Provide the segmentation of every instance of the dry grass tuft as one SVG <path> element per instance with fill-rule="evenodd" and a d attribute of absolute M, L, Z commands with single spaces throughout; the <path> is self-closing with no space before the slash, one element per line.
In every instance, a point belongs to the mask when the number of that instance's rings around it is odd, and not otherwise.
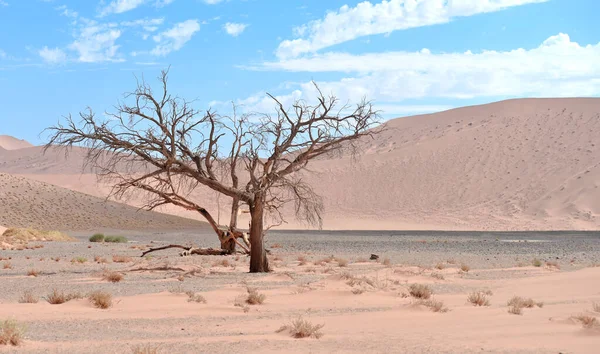
<path fill-rule="evenodd" d="M 536 302 L 530 298 L 526 299 L 518 296 L 515 296 L 509 300 L 507 304 L 509 308 L 508 312 L 512 314 L 522 314 L 522 308 L 532 308 L 536 306 L 540 308 L 544 306 L 543 302 Z"/>
<path fill-rule="evenodd" d="M 76 239 L 65 234 L 57 231 L 47 231 L 39 230 L 28 228 L 9 228 L 1 235 L 0 240 L 9 243 L 19 242 L 24 243 L 35 241 L 77 241 Z"/>
<path fill-rule="evenodd" d="M 317 339 L 321 338 L 323 335 L 320 330 L 324 327 L 324 324 L 320 324 L 314 325 L 308 321 L 303 319 L 301 317 L 292 321 L 291 324 L 280 327 L 276 332 L 279 333 L 286 331 L 288 331 L 293 338 L 306 338 L 313 337 Z"/>
<path fill-rule="evenodd" d="M 41 271 L 40 271 L 36 269 L 29 269 L 27 272 L 27 276 L 31 276 L 36 277 L 41 274 Z"/>
<path fill-rule="evenodd" d="M 271 245 L 271 248 L 275 249 L 279 249 L 284 247 L 282 245 L 278 243 L 275 243 Z"/>
<path fill-rule="evenodd" d="M 577 316 L 572 316 L 572 320 L 573 319 L 582 324 L 583 327 L 587 329 L 598 328 L 600 328 L 600 323 L 597 319 L 596 317 L 585 315 L 579 315 Z"/>
<path fill-rule="evenodd" d="M 20 303 L 38 303 L 39 299 L 37 296 L 33 295 L 33 293 L 29 290 L 27 290 L 23 292 L 18 301 Z"/>
<path fill-rule="evenodd" d="M 69 301 L 76 299 L 81 299 L 84 297 L 79 293 L 70 293 L 68 294 L 63 292 L 56 289 L 53 289 L 51 293 L 44 297 L 44 298 L 48 303 L 53 304 L 62 304 Z"/>
<path fill-rule="evenodd" d="M 469 268 L 471 267 L 465 264 L 462 264 L 460 268 L 461 271 L 465 272 L 469 272 L 471 268 Z"/>
<path fill-rule="evenodd" d="M 5 345 L 18 346 L 22 344 L 25 331 L 25 328 L 21 325 L 20 325 L 15 321 L 11 320 L 7 320 L 0 323 L 0 345 Z"/>
<path fill-rule="evenodd" d="M 517 306 L 509 306 L 508 311 L 508 313 L 516 315 L 522 315 L 522 308 Z"/>
<path fill-rule="evenodd" d="M 107 309 L 111 307 L 112 307 L 112 296 L 110 293 L 103 291 L 94 291 L 88 295 L 88 299 L 96 308 L 103 309 Z"/>
<path fill-rule="evenodd" d="M 246 304 L 252 305 L 263 304 L 266 298 L 266 295 L 259 293 L 257 289 L 255 288 L 247 287 L 248 296 L 247 297 L 245 301 Z"/>
<path fill-rule="evenodd" d="M 128 256 L 118 255 L 113 255 L 112 257 L 112 261 L 116 263 L 128 263 L 133 261 L 132 257 Z"/>
<path fill-rule="evenodd" d="M 432 277 L 436 279 L 443 280 L 446 278 L 441 274 L 439 273 L 432 273 L 431 276 Z"/>
<path fill-rule="evenodd" d="M 441 270 L 445 268 L 445 267 L 444 263 L 440 263 L 436 264 L 435 268 L 439 270 Z"/>
<path fill-rule="evenodd" d="M 437 300 L 431 299 L 427 300 L 420 300 L 417 304 L 423 305 L 429 308 L 431 311 L 436 312 L 444 313 L 449 311 L 450 310 L 446 307 L 445 307 L 443 302 Z"/>
<path fill-rule="evenodd" d="M 131 347 L 132 354 L 159 354 L 160 352 L 160 345 L 150 344 L 142 344 Z"/>
<path fill-rule="evenodd" d="M 600 313 L 600 303 L 593 303 L 592 306 L 593 311 L 596 312 Z"/>
<path fill-rule="evenodd" d="M 348 261 L 348 260 L 342 258 L 338 258 L 336 259 L 338 263 L 339 268 L 340 267 L 347 267 L 349 262 Z"/>
<path fill-rule="evenodd" d="M 103 257 L 99 256 L 95 256 L 94 258 L 94 262 L 101 264 L 104 264 L 108 263 L 107 259 Z"/>
<path fill-rule="evenodd" d="M 103 280 L 115 283 L 119 282 L 124 279 L 124 275 L 121 273 L 114 271 L 105 270 L 102 275 Z"/>
<path fill-rule="evenodd" d="M 532 265 L 535 267 L 541 267 L 542 263 L 543 262 L 536 258 L 532 261 Z"/>
<path fill-rule="evenodd" d="M 87 258 L 83 257 L 75 257 L 71 259 L 71 263 L 78 263 L 82 264 L 87 262 Z"/>
<path fill-rule="evenodd" d="M 188 295 L 188 302 L 193 302 L 206 304 L 207 302 L 205 298 L 201 295 L 200 294 L 196 294 L 192 291 L 188 291 L 187 290 L 186 295 Z"/>
<path fill-rule="evenodd" d="M 3 269 L 13 269 L 12 263 L 10 262 L 4 262 L 3 265 Z"/>
<path fill-rule="evenodd" d="M 432 290 L 426 285 L 418 284 L 411 284 L 409 288 L 409 294 L 414 297 L 419 299 L 423 299 L 426 300 L 430 298 L 432 294 Z"/>
<path fill-rule="evenodd" d="M 306 265 L 308 261 L 306 257 L 302 255 L 301 255 L 297 257 L 297 259 L 299 263 L 299 264 L 297 265 L 302 266 Z"/>
<path fill-rule="evenodd" d="M 475 306 L 490 306 L 490 302 L 488 298 L 487 297 L 486 293 L 485 293 L 481 291 L 477 291 L 479 292 L 474 292 L 469 295 L 467 299 L 467 300 Z"/>

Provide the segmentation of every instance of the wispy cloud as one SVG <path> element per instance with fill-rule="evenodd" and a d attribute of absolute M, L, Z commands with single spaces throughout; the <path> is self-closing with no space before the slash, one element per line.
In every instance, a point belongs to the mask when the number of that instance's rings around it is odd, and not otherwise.
<path fill-rule="evenodd" d="M 6 2 L 7 1 L 2 0 L 0 0 L 0 7 L 6 7 L 10 5 Z"/>
<path fill-rule="evenodd" d="M 247 24 L 239 23 L 233 23 L 227 22 L 227 23 L 223 25 L 223 27 L 228 34 L 234 37 L 236 37 L 243 33 L 248 26 Z"/>
<path fill-rule="evenodd" d="M 281 58 L 295 57 L 307 53 L 313 53 L 325 48 L 361 37 L 371 35 L 389 33 L 395 31 L 450 22 L 454 18 L 498 11 L 511 7 L 528 4 L 545 2 L 549 0 L 452 0 L 448 1 L 434 0 L 384 0 L 376 5 L 366 0 L 353 7 L 344 4 L 337 12 L 330 12 L 322 19 L 314 21 L 299 27 L 294 30 L 296 36 L 301 38 L 282 41 L 276 51 L 277 56 Z"/>
<path fill-rule="evenodd" d="M 99 15 L 101 16 L 105 16 L 113 13 L 117 14 L 126 12 L 134 9 L 140 6 L 146 2 L 146 0 L 113 0 L 109 4 L 101 9 Z"/>
<path fill-rule="evenodd" d="M 178 23 L 170 29 L 160 33 L 154 36 L 153 39 L 157 44 L 155 48 L 151 50 L 150 54 L 157 56 L 164 56 L 172 52 L 180 49 L 189 41 L 190 41 L 194 34 L 200 30 L 200 25 L 198 20 L 193 19 Z"/>
<path fill-rule="evenodd" d="M 46 46 L 39 51 L 40 56 L 47 64 L 61 64 L 66 62 L 67 56 L 65 52 L 59 48 L 49 48 Z"/>

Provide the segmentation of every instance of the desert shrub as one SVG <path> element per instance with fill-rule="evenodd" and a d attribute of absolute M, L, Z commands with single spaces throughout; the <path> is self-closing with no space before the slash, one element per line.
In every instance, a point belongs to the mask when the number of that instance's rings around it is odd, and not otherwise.
<path fill-rule="evenodd" d="M 102 242 L 106 239 L 105 238 L 104 234 L 98 233 L 96 233 L 89 238 L 89 242 Z"/>
<path fill-rule="evenodd" d="M 257 289 L 255 288 L 247 287 L 248 296 L 247 297 L 245 301 L 247 304 L 252 305 L 263 304 L 266 298 L 266 295 L 259 293 Z"/>
<path fill-rule="evenodd" d="M 36 277 L 42 273 L 39 270 L 35 269 L 29 269 L 27 272 L 27 276 L 32 276 Z"/>
<path fill-rule="evenodd" d="M 278 243 L 275 243 L 271 245 L 271 248 L 277 249 L 282 248 L 284 247 L 282 245 Z"/>
<path fill-rule="evenodd" d="M 358 288 L 354 288 L 350 291 L 355 295 L 359 295 L 364 293 L 365 291 L 364 289 Z"/>
<path fill-rule="evenodd" d="M 340 258 L 335 259 L 337 260 L 339 268 L 340 267 L 347 267 L 348 263 L 348 261 L 346 259 Z"/>
<path fill-rule="evenodd" d="M 123 274 L 115 271 L 104 271 L 102 275 L 102 279 L 107 281 L 115 283 L 119 282 L 124 278 Z"/>
<path fill-rule="evenodd" d="M 444 280 L 445 278 L 442 274 L 438 273 L 433 273 L 432 272 L 431 277 L 441 280 Z"/>
<path fill-rule="evenodd" d="M 546 266 L 550 268 L 553 267 L 553 268 L 560 269 L 560 266 L 558 262 L 554 261 L 547 261 L 546 264 Z"/>
<path fill-rule="evenodd" d="M 425 300 L 430 298 L 432 294 L 432 290 L 426 285 L 418 284 L 411 284 L 409 288 L 409 294 L 414 297 L 420 299 L 425 299 Z"/>
<path fill-rule="evenodd" d="M 220 260 L 213 263 L 213 265 L 214 267 L 219 266 L 224 267 L 228 267 L 232 266 L 231 262 L 226 258 L 224 258 Z"/>
<path fill-rule="evenodd" d="M 542 263 L 539 259 L 535 258 L 532 262 L 532 265 L 535 267 L 541 267 Z"/>
<path fill-rule="evenodd" d="M 160 352 L 160 345 L 148 344 L 142 344 L 131 347 L 132 354 L 159 354 Z"/>
<path fill-rule="evenodd" d="M 88 300 L 96 307 L 100 309 L 107 309 L 111 307 L 112 305 L 112 296 L 110 293 L 103 291 L 94 291 L 88 295 Z"/>
<path fill-rule="evenodd" d="M 423 305 L 429 308 L 431 311 L 436 312 L 444 313 L 449 311 L 450 310 L 446 307 L 445 307 L 443 302 L 437 300 L 431 299 L 427 300 L 420 300 L 417 304 Z"/>
<path fill-rule="evenodd" d="M 83 257 L 75 257 L 71 259 L 71 263 L 78 263 L 82 264 L 87 262 L 87 258 Z"/>
<path fill-rule="evenodd" d="M 306 257 L 302 255 L 299 255 L 297 259 L 299 263 L 298 265 L 301 266 L 308 264 L 306 263 L 308 262 Z"/>
<path fill-rule="evenodd" d="M 508 313 L 516 315 L 521 315 L 522 313 L 522 308 L 517 306 L 511 305 L 513 306 L 509 306 L 508 311 Z"/>
<path fill-rule="evenodd" d="M 583 327 L 587 329 L 596 328 L 600 327 L 600 322 L 595 317 L 586 315 L 580 315 L 576 316 L 571 317 L 578 322 L 582 324 Z"/>
<path fill-rule="evenodd" d="M 0 323 L 0 345 L 8 345 L 17 346 L 22 344 L 25 331 L 25 329 L 23 326 L 12 320 L 7 320 Z"/>
<path fill-rule="evenodd" d="M 205 298 L 202 295 L 198 294 L 193 293 L 195 292 L 189 291 L 185 293 L 188 295 L 188 300 L 186 301 L 191 302 L 202 303 L 206 304 L 207 302 Z"/>
<path fill-rule="evenodd" d="M 476 292 L 470 293 L 467 299 L 469 302 L 475 306 L 490 306 L 490 302 L 488 298 L 487 297 L 486 293 L 482 292 L 483 291 L 480 291 Z"/>
<path fill-rule="evenodd" d="M 51 293 L 44 297 L 44 298 L 48 303 L 53 304 L 62 304 L 69 301 L 76 299 L 80 299 L 84 297 L 79 293 L 66 293 L 62 291 L 56 290 L 58 289 L 53 289 Z"/>
<path fill-rule="evenodd" d="M 104 242 L 111 243 L 127 243 L 128 241 L 128 239 L 126 237 L 122 236 L 107 236 L 104 238 Z"/>
<path fill-rule="evenodd" d="M 112 258 L 113 262 L 118 263 L 126 263 L 131 262 L 133 261 L 132 257 L 128 256 L 117 255 L 113 255 Z"/>
<path fill-rule="evenodd" d="M 536 302 L 530 298 L 524 298 L 517 296 L 515 296 L 509 300 L 507 304 L 509 308 L 508 312 L 512 314 L 522 314 L 522 308 L 532 308 L 536 306 L 541 308 L 544 305 L 543 302 Z"/>
<path fill-rule="evenodd" d="M 441 263 L 436 264 L 435 268 L 439 270 L 441 270 L 445 268 L 445 267 L 444 263 L 439 262 Z"/>
<path fill-rule="evenodd" d="M 322 324 L 314 325 L 308 321 L 301 318 L 297 319 L 292 321 L 291 324 L 280 327 L 276 332 L 279 333 L 286 331 L 288 331 L 292 337 L 297 338 L 306 338 L 313 337 L 318 339 L 324 336 L 320 330 L 325 326 Z"/>
<path fill-rule="evenodd" d="M 596 312 L 600 313 L 600 303 L 593 303 L 592 306 L 593 311 Z"/>
<path fill-rule="evenodd" d="M 466 265 L 467 264 L 462 264 L 460 268 L 461 270 L 461 271 L 465 272 L 469 272 L 470 270 L 470 266 Z"/>
<path fill-rule="evenodd" d="M 38 297 L 33 294 L 30 290 L 27 290 L 23 292 L 18 301 L 20 303 L 38 303 L 39 300 Z"/>
<path fill-rule="evenodd" d="M 3 269 L 13 269 L 12 263 L 10 262 L 4 262 L 3 265 Z"/>

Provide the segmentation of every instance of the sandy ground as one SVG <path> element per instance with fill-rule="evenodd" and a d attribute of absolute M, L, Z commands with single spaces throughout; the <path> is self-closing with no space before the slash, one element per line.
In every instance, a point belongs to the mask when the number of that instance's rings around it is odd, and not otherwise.
<path fill-rule="evenodd" d="M 388 130 L 372 140 L 366 139 L 360 143 L 362 154 L 354 161 L 348 155 L 316 161 L 310 165 L 311 172 L 304 177 L 323 198 L 325 208 L 324 229 L 377 230 L 381 229 L 460 230 L 600 230 L 600 98 L 555 98 L 550 99 L 519 99 L 456 109 L 439 113 L 390 120 L 386 125 Z M 80 173 L 85 150 L 75 149 L 65 161 L 64 151 L 49 151 L 43 155 L 40 146 L 0 151 L 0 172 L 23 176 L 103 198 L 109 190 L 107 186 L 97 184 L 94 176 Z M 214 214 L 218 214 L 215 193 L 199 188 L 192 195 Z M 178 208 L 163 208 L 162 211 L 186 217 L 199 218 L 197 214 L 184 211 Z M 284 227 L 294 229 L 306 227 L 290 217 Z M 228 215 L 227 198 L 221 198 L 222 215 Z M 134 199 L 129 202 L 138 206 L 139 200 Z M 239 225 L 247 225 L 243 219 Z"/>
<path fill-rule="evenodd" d="M 74 233 L 80 243 L 43 243 L 43 248 L 14 251 L 2 251 L 0 265 L 9 263 L 11 268 L 0 267 L 0 319 L 14 319 L 27 326 L 26 342 L 19 348 L 0 348 L 0 352 L 37 353 L 131 353 L 136 345 L 159 345 L 162 353 L 223 353 L 227 352 L 278 353 L 282 352 L 315 353 L 391 352 L 462 353 L 483 352 L 506 353 L 595 353 L 600 346 L 600 327 L 585 328 L 572 317 L 582 315 L 600 318 L 592 305 L 600 302 L 600 233 L 346 233 L 273 232 L 268 239 L 274 271 L 268 274 L 247 274 L 248 260 L 245 256 L 211 257 L 179 257 L 175 250 L 159 252 L 148 258 L 138 258 L 143 248 L 174 242 L 192 242 L 201 246 L 215 246 L 214 236 L 205 231 L 178 231 L 168 232 L 128 232 L 129 244 L 88 243 L 86 233 Z M 17 303 L 26 289 L 41 298 L 54 288 L 70 292 L 109 291 L 113 296 L 113 306 L 105 310 L 94 308 L 87 299 L 73 300 L 61 305 L 51 305 L 42 299 L 36 304 Z M 314 324 L 323 324 L 321 338 L 294 339 L 286 332 L 276 333 L 277 329 L 300 316 Z M 430 286 L 435 301 L 442 301 L 448 312 L 434 312 L 408 294 L 411 283 Z M 508 314 L 507 301 L 514 296 L 522 296 L 543 303 L 543 307 L 525 308 L 522 315 Z M 235 306 L 246 294 L 249 285 L 267 297 L 262 305 Z M 490 306 L 474 306 L 466 300 L 475 291 L 489 291 Z M 120 283 L 110 283 L 100 278 L 104 269 L 116 270 L 126 275 Z M 186 290 L 204 296 L 206 304 L 187 301 Z M 112 262 L 112 255 L 133 257 L 125 263 Z M 380 262 L 367 260 L 372 252 L 380 255 Z M 42 272 L 36 277 L 26 275 L 31 268 Z M 93 262 L 95 256 L 107 259 L 107 264 Z M 86 263 L 69 262 L 76 257 L 87 258 Z M 533 259 L 541 260 L 541 267 L 533 267 Z M 471 268 L 467 271 L 460 270 L 463 264 Z"/>

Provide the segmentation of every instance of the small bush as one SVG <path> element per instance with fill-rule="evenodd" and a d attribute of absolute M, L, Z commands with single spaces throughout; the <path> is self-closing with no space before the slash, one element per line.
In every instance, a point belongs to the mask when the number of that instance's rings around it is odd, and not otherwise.
<path fill-rule="evenodd" d="M 445 265 L 443 263 L 440 263 L 436 264 L 435 268 L 439 270 L 441 270 L 445 268 Z"/>
<path fill-rule="evenodd" d="M 53 289 L 53 290 L 50 294 L 43 298 L 49 303 L 52 304 L 62 304 L 69 301 L 76 299 L 81 299 L 84 297 L 79 293 L 72 293 L 68 294 L 63 292 L 56 289 Z"/>
<path fill-rule="evenodd" d="M 247 287 L 248 296 L 245 301 L 247 304 L 252 305 L 263 304 L 266 298 L 266 295 L 262 294 L 259 293 L 257 289 L 249 287 Z"/>
<path fill-rule="evenodd" d="M 532 262 L 532 265 L 535 267 L 541 267 L 542 263 L 539 259 L 535 258 Z"/>
<path fill-rule="evenodd" d="M 122 236 L 107 236 L 104 238 L 104 242 L 111 243 L 127 243 L 128 241 L 128 239 L 126 237 Z"/>
<path fill-rule="evenodd" d="M 83 257 L 75 257 L 71 259 L 71 263 L 78 263 L 82 264 L 87 262 L 87 258 Z"/>
<path fill-rule="evenodd" d="M 522 315 L 522 308 L 517 306 L 512 305 L 514 306 L 509 306 L 508 311 L 508 313 L 516 315 Z"/>
<path fill-rule="evenodd" d="M 107 309 L 111 307 L 112 305 L 112 296 L 110 293 L 102 291 L 95 291 L 91 293 L 90 293 L 88 297 L 88 299 L 96 308 L 103 309 Z"/>
<path fill-rule="evenodd" d="M 89 238 L 89 242 L 102 242 L 106 239 L 105 238 L 104 234 L 98 233 L 96 234 L 95 234 Z"/>
<path fill-rule="evenodd" d="M 284 247 L 282 245 L 278 243 L 275 243 L 271 245 L 271 248 L 277 249 L 282 248 Z"/>
<path fill-rule="evenodd" d="M 297 259 L 299 263 L 298 265 L 301 266 L 303 266 L 307 264 L 307 258 L 305 256 L 301 255 L 297 257 Z"/>
<path fill-rule="evenodd" d="M 102 279 L 111 282 L 116 283 L 121 281 L 125 277 L 121 273 L 113 271 L 105 271 L 102 276 Z"/>
<path fill-rule="evenodd" d="M 581 323 L 584 328 L 588 329 L 600 327 L 600 324 L 596 318 L 591 316 L 585 315 L 580 315 L 576 316 L 571 317 L 578 322 Z"/>
<path fill-rule="evenodd" d="M 191 302 L 202 303 L 206 304 L 207 302 L 205 298 L 202 295 L 198 294 L 193 293 L 195 292 L 189 291 L 185 293 L 188 295 L 188 300 L 186 301 Z"/>
<path fill-rule="evenodd" d="M 15 321 L 11 320 L 7 320 L 0 323 L 0 345 L 8 345 L 17 346 L 22 344 L 25 330 L 26 329 Z"/>
<path fill-rule="evenodd" d="M 423 305 L 429 308 L 431 311 L 436 312 L 444 313 L 449 311 L 450 310 L 446 307 L 445 307 L 443 302 L 437 300 L 431 299 L 427 300 L 420 300 L 418 304 Z"/>
<path fill-rule="evenodd" d="M 10 262 L 4 262 L 3 265 L 3 269 L 13 269 L 12 263 Z"/>
<path fill-rule="evenodd" d="M 465 272 L 469 272 L 470 271 L 470 267 L 468 265 L 464 264 L 462 264 L 460 268 L 461 270 L 461 271 Z"/>
<path fill-rule="evenodd" d="M 467 299 L 469 302 L 475 306 L 490 306 L 490 304 L 489 300 L 484 292 L 479 291 L 470 294 Z"/>
<path fill-rule="evenodd" d="M 560 269 L 560 266 L 558 262 L 554 261 L 547 261 L 546 264 L 547 267 L 552 268 Z"/>
<path fill-rule="evenodd" d="M 355 295 L 359 295 L 364 293 L 366 291 L 363 289 L 358 288 L 354 288 L 350 291 Z"/>
<path fill-rule="evenodd" d="M 31 291 L 27 290 L 21 296 L 18 301 L 20 303 L 38 303 L 39 300 L 37 296 L 33 295 L 33 294 Z"/>
<path fill-rule="evenodd" d="M 441 280 L 444 280 L 445 278 L 442 274 L 438 273 L 433 273 L 432 272 L 431 277 Z"/>
<path fill-rule="evenodd" d="M 432 290 L 426 285 L 418 284 L 411 284 L 409 288 L 409 294 L 414 297 L 419 299 L 423 299 L 426 300 L 430 298 L 432 294 Z"/>
<path fill-rule="evenodd" d="M 541 308 L 544 305 L 543 302 L 536 302 L 530 298 L 527 299 L 515 296 L 509 300 L 507 304 L 509 308 L 508 312 L 512 314 L 522 314 L 522 308 L 532 308 L 536 306 Z"/>
<path fill-rule="evenodd" d="M 335 259 L 337 260 L 339 268 L 340 267 L 347 267 L 348 265 L 348 261 L 346 259 L 340 258 Z"/>
<path fill-rule="evenodd" d="M 36 277 L 41 273 L 39 270 L 35 269 L 29 269 L 27 272 L 27 276 L 31 276 Z"/>
<path fill-rule="evenodd" d="M 308 321 L 301 318 L 298 318 L 289 325 L 285 325 L 279 328 L 276 332 L 280 333 L 284 331 L 288 331 L 292 337 L 297 338 L 306 338 L 313 337 L 318 339 L 324 336 L 320 330 L 324 327 L 324 324 L 314 325 Z"/>
<path fill-rule="evenodd" d="M 224 267 L 228 267 L 232 266 L 231 262 L 226 258 L 223 258 L 222 260 L 214 262 L 213 265 L 213 267 L 219 266 Z"/>
<path fill-rule="evenodd" d="M 113 255 L 112 258 L 113 262 L 118 263 L 126 263 L 131 262 L 133 261 L 132 257 L 128 256 L 117 255 Z"/>
<path fill-rule="evenodd" d="M 160 352 L 160 345 L 146 344 L 142 344 L 131 347 L 132 354 L 159 354 Z"/>
<path fill-rule="evenodd" d="M 103 257 L 99 256 L 95 256 L 94 258 L 94 262 L 101 264 L 103 264 L 108 263 L 107 259 Z"/>

